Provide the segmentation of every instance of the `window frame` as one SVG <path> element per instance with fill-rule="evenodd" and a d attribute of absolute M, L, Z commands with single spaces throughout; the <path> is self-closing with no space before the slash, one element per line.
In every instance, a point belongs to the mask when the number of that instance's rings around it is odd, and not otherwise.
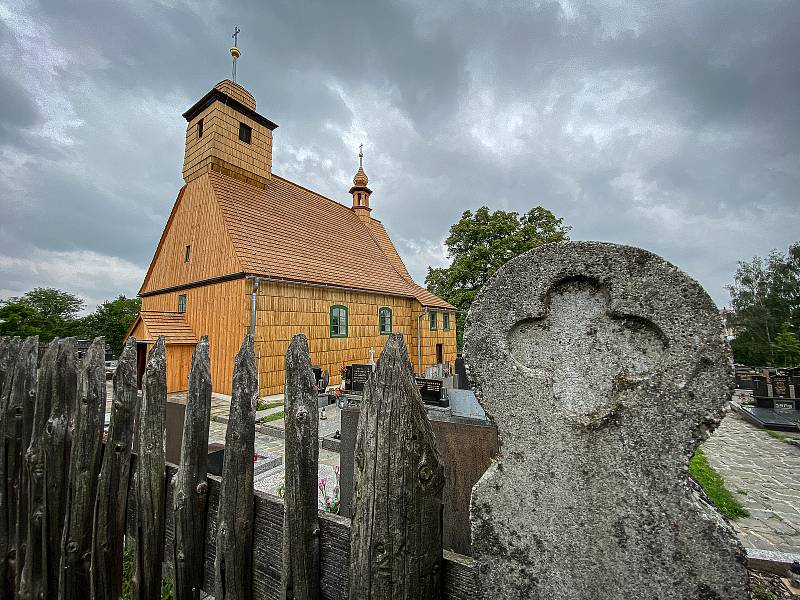
<path fill-rule="evenodd" d="M 185 245 L 184 263 L 188 263 L 190 259 L 191 245 L 192 244 L 189 244 Z"/>
<path fill-rule="evenodd" d="M 240 121 L 239 126 L 239 140 L 249 145 L 252 143 L 252 127 Z M 243 132 L 247 132 L 244 138 L 243 136 Z"/>
<path fill-rule="evenodd" d="M 186 312 L 187 300 L 187 294 L 179 294 L 178 297 L 178 313 L 182 314 Z"/>
<path fill-rule="evenodd" d="M 429 311 L 429 327 L 430 331 L 438 331 L 438 315 L 437 311 Z"/>
<path fill-rule="evenodd" d="M 341 304 L 330 305 L 329 312 L 329 334 L 330 338 L 347 338 L 349 334 L 349 311 L 348 306 Z M 333 321 L 334 313 L 333 315 L 335 309 L 340 309 L 344 311 L 344 318 L 345 320 L 343 333 L 334 333 L 334 325 Z"/>
<path fill-rule="evenodd" d="M 386 306 L 378 308 L 378 317 L 379 335 L 390 335 L 393 330 L 393 313 L 391 307 Z M 384 312 L 388 313 L 388 330 L 383 330 L 383 316 Z"/>
<path fill-rule="evenodd" d="M 450 316 L 450 312 L 446 311 L 442 313 L 442 331 L 450 331 L 451 327 L 450 320 L 451 322 Z"/>

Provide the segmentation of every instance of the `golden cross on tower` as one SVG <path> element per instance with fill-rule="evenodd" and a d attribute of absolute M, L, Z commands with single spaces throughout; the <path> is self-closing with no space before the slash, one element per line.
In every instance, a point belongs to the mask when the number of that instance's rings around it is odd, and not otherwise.
<path fill-rule="evenodd" d="M 359 155 L 358 153 L 359 159 L 359 166 L 362 167 L 363 167 L 363 144 L 360 144 L 359 147 Z"/>
<path fill-rule="evenodd" d="M 241 52 L 237 46 L 238 42 L 238 34 L 240 33 L 240 29 L 236 25 L 232 36 L 234 43 L 230 50 L 231 55 L 233 60 L 232 71 L 232 78 L 233 82 L 236 82 L 236 65 L 237 59 L 241 56 Z"/>

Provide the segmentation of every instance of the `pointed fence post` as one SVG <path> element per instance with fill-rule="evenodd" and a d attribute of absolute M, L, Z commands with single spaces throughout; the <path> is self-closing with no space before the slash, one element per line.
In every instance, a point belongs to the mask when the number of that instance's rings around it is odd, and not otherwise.
<path fill-rule="evenodd" d="M 165 440 L 167 387 L 166 380 L 166 360 L 165 339 L 161 335 L 149 353 L 142 385 L 142 399 L 140 404 L 137 443 L 137 460 L 135 493 L 137 506 L 136 517 L 135 569 L 132 584 L 132 600 L 159 600 L 161 596 L 162 566 L 164 555 L 165 515 Z"/>
<path fill-rule="evenodd" d="M 315 600 L 320 597 L 319 564 L 318 479 L 318 393 L 310 358 L 306 335 L 298 334 L 293 337 L 286 354 L 285 385 L 285 480 L 282 579 L 282 597 L 286 600 Z"/>
<path fill-rule="evenodd" d="M 91 583 L 90 574 L 92 543 L 92 527 L 99 471 L 106 400 L 105 351 L 105 338 L 99 336 L 92 343 L 83 359 L 78 376 L 76 410 L 74 414 L 75 428 L 73 432 L 69 469 L 69 479 L 63 537 L 61 547 L 61 562 L 58 600 L 85 600 Z"/>
<path fill-rule="evenodd" d="M 235 360 L 231 406 L 226 438 L 219 505 L 215 562 L 215 574 L 216 600 L 250 600 L 252 587 L 252 569 L 253 511 L 254 443 L 255 407 L 258 389 L 253 337 L 246 334 Z"/>
<path fill-rule="evenodd" d="M 175 573 L 175 600 L 200 600 L 203 581 L 207 506 L 208 498 L 207 465 L 210 414 L 212 389 L 208 338 L 204 335 L 194 350 L 190 373 L 179 468 L 174 482 L 173 505 L 175 517 L 175 532 L 173 557 Z"/>
<path fill-rule="evenodd" d="M 76 338 L 61 339 L 52 384 L 52 389 L 50 413 L 44 432 L 44 446 L 46 493 L 46 540 L 48 557 L 47 572 L 47 583 L 48 597 L 56 596 L 58 591 L 60 558 L 67 496 L 71 434 L 68 430 L 69 414 L 73 413 L 77 391 Z"/>
<path fill-rule="evenodd" d="M 353 600 L 369 600 L 403 598 L 424 599 L 440 598 L 442 552 L 441 507 L 440 495 L 444 482 L 444 469 L 431 426 L 415 382 L 407 350 L 401 334 L 392 334 L 384 347 L 377 372 L 372 375 L 365 386 L 356 439 L 349 598 Z"/>
<path fill-rule="evenodd" d="M 134 438 L 138 403 L 136 374 L 137 364 L 136 340 L 132 337 L 127 340 L 113 379 L 114 396 L 111 411 L 111 419 L 102 461 L 93 526 L 91 578 L 92 576 L 92 598 L 115 599 L 120 598 L 122 586 L 122 565 L 132 444 Z"/>
<path fill-rule="evenodd" d="M 27 600 L 49 597 L 51 591 L 48 587 L 48 569 L 57 570 L 52 563 L 52 550 L 48 543 L 49 539 L 47 523 L 46 435 L 46 431 L 52 405 L 60 345 L 58 340 L 53 340 L 48 347 L 37 375 L 37 392 L 31 441 L 25 456 L 25 467 L 27 471 L 28 495 L 27 540 L 19 590 L 20 597 Z"/>
<path fill-rule="evenodd" d="M 8 474 L 14 473 L 14 486 L 16 506 L 15 511 L 13 565 L 15 590 L 21 590 L 21 578 L 27 550 L 27 542 L 29 507 L 29 473 L 26 463 L 27 451 L 30 445 L 33 432 L 34 415 L 37 399 L 38 361 L 39 341 L 37 335 L 26 339 L 20 357 L 15 366 L 15 382 L 9 402 L 9 412 L 13 411 L 15 417 L 14 446 L 15 453 L 13 466 L 9 467 Z"/>
<path fill-rule="evenodd" d="M 22 343 L 19 337 L 11 338 L 4 336 L 0 340 L 0 600 L 11 599 L 14 593 L 13 556 L 14 522 L 15 516 L 15 484 L 17 479 L 12 477 L 16 454 L 14 446 L 15 414 L 9 408 L 11 400 L 17 361 L 22 359 L 21 347 Z"/>
<path fill-rule="evenodd" d="M 12 499 L 14 492 L 12 480 L 9 476 L 12 469 L 6 465 L 12 451 L 7 440 L 14 427 L 14 416 L 8 410 L 14 379 L 14 373 L 22 342 L 20 338 L 3 336 L 0 340 L 0 600 L 14 598 L 14 575 L 11 571 L 11 556 L 14 534 L 14 513 L 11 509 Z M 12 419 L 9 423 L 9 414 Z"/>

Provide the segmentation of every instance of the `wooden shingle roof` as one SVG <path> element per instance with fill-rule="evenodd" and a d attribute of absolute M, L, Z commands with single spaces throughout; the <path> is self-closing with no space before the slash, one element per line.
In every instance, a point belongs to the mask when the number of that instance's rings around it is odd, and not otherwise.
<path fill-rule="evenodd" d="M 273 175 L 265 189 L 216 172 L 209 172 L 205 177 L 209 177 L 215 198 L 221 210 L 226 228 L 244 272 L 276 279 L 362 290 L 416 298 L 425 306 L 447 309 L 455 308 L 416 284 L 411 277 L 381 223 L 375 220 L 363 222 L 350 208 L 280 177 Z"/>
<path fill-rule="evenodd" d="M 154 340 L 163 335 L 167 344 L 193 344 L 197 343 L 197 338 L 187 320 L 184 313 L 153 311 L 141 311 L 137 320 L 137 322 L 139 318 L 143 321 L 150 338 Z M 130 329 L 132 330 L 136 327 L 136 321 Z"/>

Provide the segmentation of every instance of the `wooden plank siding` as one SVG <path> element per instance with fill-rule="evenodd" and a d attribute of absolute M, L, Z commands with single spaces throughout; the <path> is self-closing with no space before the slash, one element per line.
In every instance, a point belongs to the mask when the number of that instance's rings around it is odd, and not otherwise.
<path fill-rule="evenodd" d="M 284 355 L 293 335 L 303 333 L 307 336 L 313 363 L 330 371 L 332 385 L 340 381 L 339 370 L 341 364 L 367 363 L 370 357 L 369 350 L 375 347 L 375 359 L 379 356 L 389 336 L 379 333 L 378 310 L 382 307 L 392 308 L 392 332 L 403 334 L 409 348 L 409 352 L 415 371 L 417 364 L 417 324 L 416 315 L 420 314 L 421 307 L 415 299 L 388 295 L 267 281 L 261 284 L 258 292 L 255 341 L 257 356 L 260 352 L 260 390 L 263 395 L 282 393 L 284 383 Z M 435 343 L 443 343 L 444 360 L 452 363 L 456 358 L 455 317 L 451 312 L 451 331 L 429 332 L 427 318 L 421 322 L 423 368 L 435 362 Z M 348 307 L 348 338 L 330 338 L 329 310 L 332 305 L 343 305 Z"/>
<path fill-rule="evenodd" d="M 339 382 L 340 364 L 368 363 L 370 348 L 374 348 L 377 360 L 388 337 L 379 333 L 378 310 L 382 307 L 392 308 L 392 331 L 404 335 L 415 372 L 417 368 L 417 317 L 423 313 L 420 304 L 413 298 L 271 281 L 267 280 L 260 283 L 256 306 L 255 352 L 258 359 L 260 395 L 283 393 L 285 352 L 293 335 L 303 332 L 308 338 L 312 361 L 330 372 L 332 385 Z M 142 310 L 177 311 L 179 295 L 186 294 L 186 318 L 196 336 L 208 335 L 210 347 L 213 391 L 231 394 L 231 371 L 239 340 L 249 330 L 252 282 L 245 278 L 150 296 L 142 297 Z M 442 331 L 442 311 L 438 311 L 438 329 L 430 332 L 428 316 L 424 315 L 421 322 L 422 369 L 435 363 L 435 344 L 443 343 L 443 361 L 454 362 L 456 355 L 455 314 L 451 312 L 451 331 Z M 168 388 L 170 392 L 186 390 L 191 351 L 179 350 L 179 345 L 168 344 Z M 345 305 L 348 309 L 348 338 L 331 338 L 329 316 L 331 305 Z M 134 330 L 133 335 L 140 339 L 151 339 L 149 332 L 142 332 L 141 336 Z"/>
<path fill-rule="evenodd" d="M 457 349 L 456 334 L 456 316 L 454 311 L 447 311 L 440 309 L 428 309 L 432 312 L 437 312 L 437 330 L 430 331 L 429 317 L 417 302 L 414 318 L 415 336 L 417 318 L 422 314 L 422 319 L 420 323 L 421 337 L 422 372 L 420 375 L 424 376 L 425 368 L 436 363 L 436 344 L 442 343 L 443 349 L 443 362 L 450 362 L 452 369 L 456 356 Z M 414 337 L 414 347 L 408 349 L 412 357 L 414 370 L 417 371 L 417 358 L 416 337 Z M 442 330 L 443 322 L 443 316 L 445 312 L 450 312 L 450 331 Z"/>
<path fill-rule="evenodd" d="M 168 393 L 184 391 L 188 390 L 188 375 L 191 364 L 192 353 L 194 348 L 194 344 L 173 344 L 167 343 L 166 347 L 167 365 L 166 380 Z M 130 334 L 138 340 L 147 340 L 152 342 L 156 341 L 155 336 L 148 331 L 144 321 L 139 321 Z M 154 344 L 148 342 L 146 351 L 148 355 Z"/>
<path fill-rule="evenodd" d="M 140 291 L 142 293 L 183 285 L 240 272 L 242 268 L 230 238 L 208 177 L 201 177 L 187 184 L 178 200 L 164 232 Z M 185 262 L 185 250 L 187 245 L 191 245 L 189 259 Z M 174 306 L 166 310 L 177 310 Z"/>
<path fill-rule="evenodd" d="M 177 311 L 179 295 L 186 295 L 186 318 L 197 338 L 207 334 L 209 340 L 211 363 L 212 385 L 214 391 L 226 394 L 231 394 L 233 360 L 242 337 L 249 327 L 250 283 L 244 279 L 230 281 L 196 287 L 184 290 L 142 297 L 142 310 Z M 175 381 L 180 380 L 180 391 L 187 389 L 189 364 L 191 360 L 191 349 L 184 355 L 180 354 L 180 368 L 171 364 L 175 361 L 175 356 L 172 352 L 172 345 L 168 345 L 168 387 Z"/>

